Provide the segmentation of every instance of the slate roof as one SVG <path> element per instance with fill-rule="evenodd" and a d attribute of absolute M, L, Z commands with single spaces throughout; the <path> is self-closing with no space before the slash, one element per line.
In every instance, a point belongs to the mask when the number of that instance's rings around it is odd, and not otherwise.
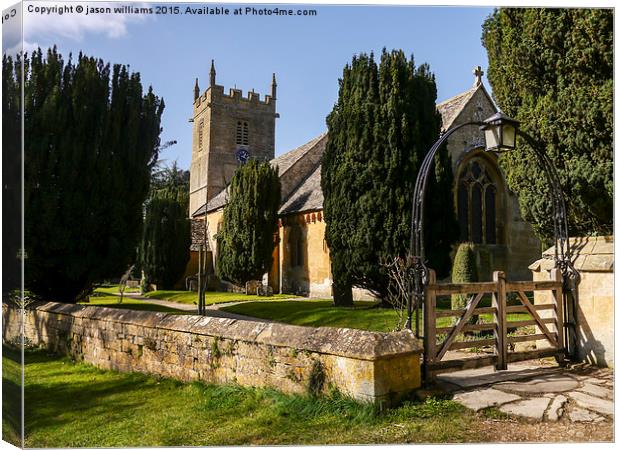
<path fill-rule="evenodd" d="M 279 175 L 281 176 L 298 161 L 325 137 L 327 133 L 325 132 L 303 145 L 281 155 L 271 161 L 271 164 L 277 166 L 279 169 Z"/>
<path fill-rule="evenodd" d="M 304 180 L 284 203 L 281 207 L 278 213 L 281 215 L 304 211 L 322 210 L 323 206 L 323 195 L 321 187 L 321 165 L 319 164 L 308 177 Z"/>
<path fill-rule="evenodd" d="M 442 117 L 442 129 L 445 130 L 449 129 L 453 123 L 465 106 L 473 96 L 477 90 L 479 86 L 475 86 L 470 89 L 449 99 L 437 104 L 437 108 Z"/>

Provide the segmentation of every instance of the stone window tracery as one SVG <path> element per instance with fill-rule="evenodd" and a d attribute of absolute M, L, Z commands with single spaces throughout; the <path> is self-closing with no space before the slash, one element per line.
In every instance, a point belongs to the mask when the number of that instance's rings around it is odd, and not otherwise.
<path fill-rule="evenodd" d="M 494 180 L 489 174 L 489 169 L 484 161 L 479 158 L 473 158 L 461 173 L 457 187 L 457 214 L 460 227 L 460 240 L 464 242 L 468 241 L 480 244 L 497 244 L 497 208 L 497 196 L 498 188 Z"/>

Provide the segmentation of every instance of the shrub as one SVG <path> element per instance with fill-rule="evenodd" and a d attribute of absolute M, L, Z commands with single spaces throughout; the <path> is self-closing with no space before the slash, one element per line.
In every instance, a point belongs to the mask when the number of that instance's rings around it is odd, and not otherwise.
<path fill-rule="evenodd" d="M 469 243 L 461 243 L 459 245 L 454 259 L 452 271 L 452 283 L 469 283 L 478 281 L 478 269 L 473 248 L 473 244 Z M 452 309 L 464 309 L 469 296 L 466 294 L 453 294 L 451 298 L 451 303 Z"/>

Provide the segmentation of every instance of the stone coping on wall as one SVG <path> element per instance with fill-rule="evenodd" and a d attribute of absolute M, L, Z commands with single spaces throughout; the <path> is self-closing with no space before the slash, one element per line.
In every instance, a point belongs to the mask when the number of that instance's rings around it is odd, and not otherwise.
<path fill-rule="evenodd" d="M 614 268 L 614 241 L 613 236 L 598 236 L 594 237 L 576 237 L 568 239 L 571 250 L 573 266 L 577 271 L 594 272 L 613 272 Z M 547 271 L 555 268 L 555 263 L 553 259 L 555 252 L 555 247 L 552 247 L 543 252 L 543 257 L 529 266 L 529 269 L 533 271 Z"/>
<path fill-rule="evenodd" d="M 180 315 L 158 312 L 128 310 L 95 306 L 88 306 L 50 302 L 37 302 L 30 305 L 28 309 L 80 318 L 114 322 L 189 333 L 281 347 L 286 347 L 362 360 L 371 361 L 422 353 L 422 347 L 420 343 L 410 331 L 386 333 L 344 328 L 316 327 L 300 326 L 269 322 L 188 315 Z"/>

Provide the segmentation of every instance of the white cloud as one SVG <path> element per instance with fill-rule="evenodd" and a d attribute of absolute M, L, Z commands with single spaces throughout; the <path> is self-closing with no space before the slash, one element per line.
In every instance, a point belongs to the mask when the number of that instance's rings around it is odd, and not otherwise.
<path fill-rule="evenodd" d="M 18 7 L 10 7 L 3 11 L 2 36 L 2 46 L 3 54 L 16 55 L 21 48 L 22 35 L 21 24 L 21 9 Z"/>
<path fill-rule="evenodd" d="M 30 42 L 24 41 L 23 45 L 22 47 L 22 43 L 19 43 L 14 46 L 2 51 L 5 53 L 12 56 L 16 55 L 22 51 L 25 53 L 31 54 L 35 50 L 42 46 L 36 42 Z"/>
<path fill-rule="evenodd" d="M 87 3 L 67 2 L 61 3 L 39 2 L 29 2 L 24 4 L 24 39 L 32 41 L 37 40 L 49 40 L 59 37 L 67 38 L 78 41 L 82 41 L 86 34 L 100 34 L 106 37 L 114 39 L 126 36 L 128 32 L 128 24 L 146 21 L 149 16 L 137 14 L 88 14 L 75 12 L 78 6 L 86 7 Z M 73 7 L 74 13 L 58 14 L 57 10 L 41 9 L 57 7 L 61 10 L 64 6 Z M 118 3 L 95 3 L 91 5 L 101 8 L 117 8 L 122 5 Z M 133 7 L 142 6 L 133 3 Z M 38 7 L 40 12 L 35 12 Z M 41 14 L 41 10 L 46 11 Z"/>

